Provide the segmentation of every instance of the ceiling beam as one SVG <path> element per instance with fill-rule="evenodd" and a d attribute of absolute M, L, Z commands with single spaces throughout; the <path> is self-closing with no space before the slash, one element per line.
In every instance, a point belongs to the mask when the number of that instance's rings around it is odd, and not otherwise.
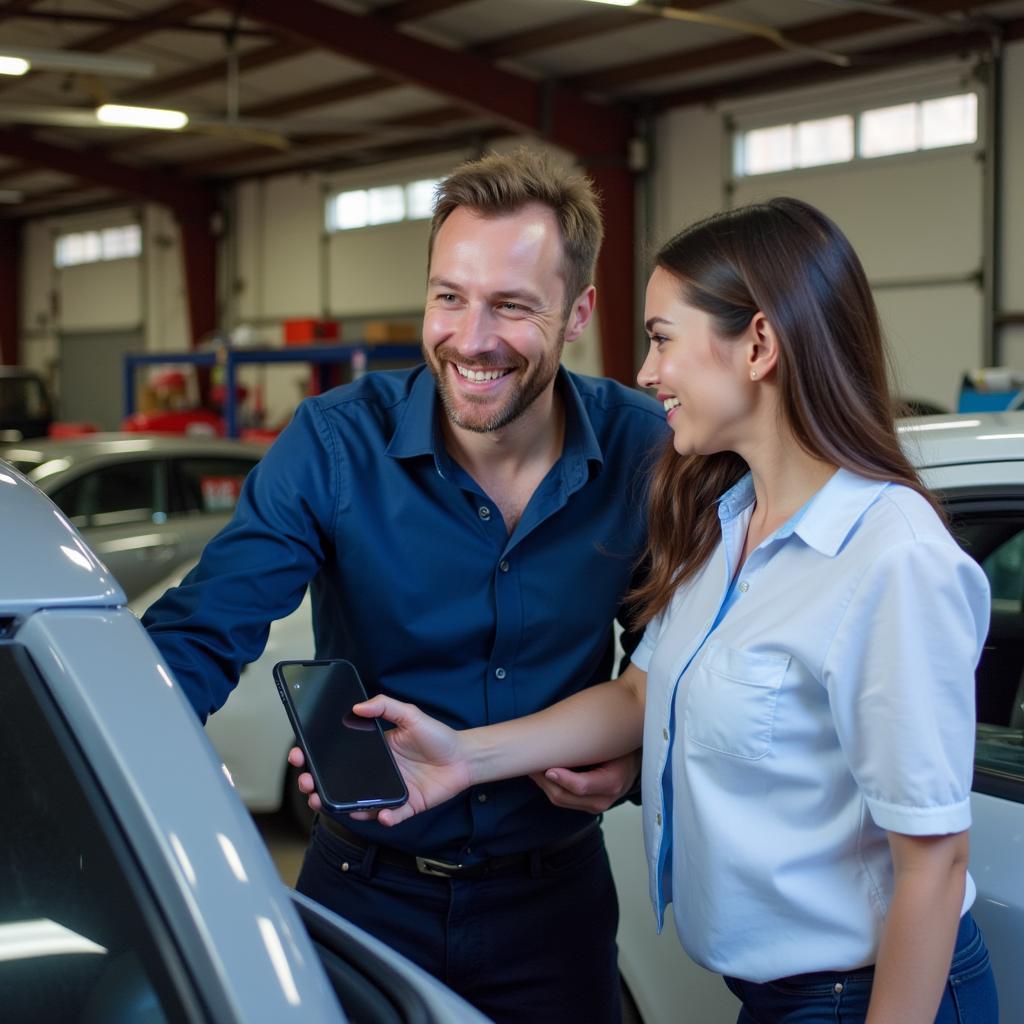
<path fill-rule="evenodd" d="M 623 108 L 601 106 L 558 84 L 540 82 L 494 67 L 487 59 L 431 44 L 396 31 L 373 17 L 352 14 L 315 0 L 247 0 L 246 14 L 250 18 L 308 40 L 312 44 L 366 64 L 383 74 L 392 74 L 406 82 L 437 92 L 521 131 L 539 135 L 579 155 L 623 157 L 632 131 L 632 118 Z M 235 0 L 201 0 L 212 8 L 232 7 Z"/>
<path fill-rule="evenodd" d="M 21 0 L 17 3 L 10 3 L 0 6 L 0 20 L 9 17 L 16 17 L 24 20 L 49 22 L 61 25 L 79 24 L 84 25 L 101 25 L 109 28 L 139 26 L 145 31 L 159 31 L 167 28 L 197 34 L 216 34 L 222 36 L 229 32 L 240 38 L 249 37 L 272 38 L 273 34 L 267 30 L 232 26 L 227 23 L 215 24 L 210 23 L 194 24 L 187 21 L 179 21 L 172 25 L 163 24 L 159 19 L 154 20 L 154 16 L 141 14 L 134 17 L 97 14 L 81 11 L 73 12 L 65 9 L 42 11 L 28 10 L 25 5 L 30 0 Z M 41 0 L 31 0 L 32 4 Z"/>
<path fill-rule="evenodd" d="M 167 205 L 180 217 L 196 218 L 204 212 L 211 213 L 215 206 L 213 193 L 202 186 L 159 171 L 142 169 L 115 162 L 99 154 L 49 143 L 24 132 L 10 129 L 0 129 L 0 153 L 36 167 L 54 170 L 93 184 L 112 189 L 139 199 Z"/>
<path fill-rule="evenodd" d="M 399 1 L 367 13 L 389 24 L 397 24 L 427 17 L 470 2 L 470 0 L 397 0 Z"/>
<path fill-rule="evenodd" d="M 42 0 L 10 0 L 0 12 L 0 21 L 18 17 L 22 12 L 26 11 Z"/>
<path fill-rule="evenodd" d="M 677 51 L 662 57 L 630 62 L 572 77 L 567 80 L 570 85 L 582 91 L 608 92 L 655 78 L 696 71 L 762 56 L 783 53 L 773 42 L 759 37 L 745 37 L 695 49 Z M 894 11 L 892 15 L 862 11 L 785 26 L 784 35 L 792 41 L 808 45 L 837 40 L 864 33 L 893 28 L 895 24 L 908 24 L 906 16 Z M 924 13 L 940 14 L 958 11 L 964 9 L 964 0 L 903 0 L 900 6 Z"/>
<path fill-rule="evenodd" d="M 896 66 L 931 60 L 941 57 L 987 50 L 993 41 L 991 35 L 978 31 L 967 33 L 950 33 L 851 52 L 855 62 L 846 69 L 814 62 L 792 66 L 742 78 L 736 78 L 680 90 L 657 97 L 656 106 L 662 110 L 690 104 L 713 102 L 726 97 L 781 90 L 839 80 Z M 1002 22 L 992 22 L 1001 32 L 1004 41 L 1009 42 L 1024 39 L 1024 18 Z"/>
<path fill-rule="evenodd" d="M 493 59 L 503 59 L 559 45 L 568 44 L 600 34 L 627 29 L 643 24 L 644 19 L 661 19 L 659 14 L 642 9 L 634 10 L 613 7 L 573 17 L 478 44 L 471 48 L 473 53 Z M 689 10 L 694 11 L 722 2 L 722 0 L 683 0 L 668 6 L 684 7 Z"/>
<path fill-rule="evenodd" d="M 463 122 L 472 116 L 463 107 L 447 105 L 378 121 L 380 128 L 397 130 L 406 129 L 420 130 L 425 128 L 448 127 L 454 122 Z M 304 163 L 311 152 L 330 145 L 361 147 L 387 145 L 408 145 L 408 142 L 381 143 L 381 133 L 371 131 L 347 131 L 320 135 L 304 138 L 303 144 L 292 148 L 289 153 Z M 202 177 L 212 175 L 232 167 L 270 157 L 266 147 L 248 147 L 182 165 L 183 171 L 191 177 Z"/>
<path fill-rule="evenodd" d="M 92 52 L 102 52 L 126 45 L 154 32 L 167 28 L 204 12 L 205 8 L 204 3 L 184 1 L 186 2 L 174 2 L 152 11 L 128 23 L 114 26 L 72 42 L 68 48 Z"/>
<path fill-rule="evenodd" d="M 123 90 L 118 90 L 117 99 L 124 102 L 135 102 L 146 101 L 161 96 L 182 91 L 227 78 L 227 59 L 226 54 L 224 58 L 194 67 L 178 73 Z M 310 44 L 288 40 L 254 48 L 239 55 L 238 64 L 240 72 L 256 70 L 262 67 L 309 53 L 314 47 Z"/>

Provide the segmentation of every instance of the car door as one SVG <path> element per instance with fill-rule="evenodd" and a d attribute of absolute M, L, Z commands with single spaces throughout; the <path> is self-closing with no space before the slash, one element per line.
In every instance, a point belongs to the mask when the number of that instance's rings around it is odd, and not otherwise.
<path fill-rule="evenodd" d="M 178 539 L 177 562 L 190 563 L 198 559 L 207 542 L 230 520 L 246 477 L 258 460 L 250 457 L 232 456 L 195 455 L 174 457 L 170 463 L 168 524 L 174 528 Z"/>
<path fill-rule="evenodd" d="M 962 489 L 946 492 L 955 536 L 985 571 L 990 583 L 992 606 L 989 632 L 976 675 L 977 733 L 972 801 L 971 872 L 979 891 L 973 911 L 987 938 L 999 990 L 1000 1022 L 1008 1024 L 1024 1021 L 1024 979 L 1018 966 L 1024 943 L 1024 484 L 1018 486 Z"/>
<path fill-rule="evenodd" d="M 168 466 L 166 460 L 154 458 L 119 458 L 86 469 L 53 490 L 50 496 L 81 532 L 85 540 L 111 571 L 130 599 L 160 579 L 182 559 L 182 537 L 177 523 L 168 517 Z"/>

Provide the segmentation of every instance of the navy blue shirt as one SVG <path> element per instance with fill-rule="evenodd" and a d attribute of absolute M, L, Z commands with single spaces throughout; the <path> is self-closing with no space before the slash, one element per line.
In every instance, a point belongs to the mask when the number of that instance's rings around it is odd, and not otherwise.
<path fill-rule="evenodd" d="M 664 414 L 650 398 L 614 382 L 560 372 L 557 382 L 566 410 L 563 454 L 537 488 L 510 536 L 496 504 L 445 451 L 433 376 L 423 368 L 375 374 L 301 403 L 292 421 L 247 479 L 232 521 L 207 547 L 193 572 L 149 609 L 142 621 L 202 719 L 225 702 L 243 667 L 262 653 L 271 621 L 289 614 L 311 587 L 317 659 L 346 657 L 356 665 L 370 694 L 381 691 L 411 702 L 457 729 L 493 723 L 535 711 L 608 676 L 611 628 L 645 540 L 645 482 L 651 459 L 667 438 Z M 391 829 L 349 819 L 349 827 L 395 848 L 464 861 L 542 847 L 582 828 L 589 816 L 554 807 L 529 778 L 479 787 Z"/>

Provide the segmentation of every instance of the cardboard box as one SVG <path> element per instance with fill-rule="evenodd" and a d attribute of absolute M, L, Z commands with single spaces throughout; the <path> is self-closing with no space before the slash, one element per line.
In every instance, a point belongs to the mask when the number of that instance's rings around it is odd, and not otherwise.
<path fill-rule="evenodd" d="M 368 343 L 378 344 L 385 343 L 407 343 L 419 341 L 421 328 L 420 323 L 416 322 L 392 320 L 372 320 L 366 322 L 363 329 L 363 339 Z"/>

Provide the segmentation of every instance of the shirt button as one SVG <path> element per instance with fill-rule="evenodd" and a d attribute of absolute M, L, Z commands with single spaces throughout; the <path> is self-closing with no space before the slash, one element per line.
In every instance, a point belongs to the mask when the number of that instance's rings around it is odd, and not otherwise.
<path fill-rule="evenodd" d="M 480 793 L 476 796 L 479 803 L 485 803 L 488 799 L 486 793 Z"/>
<path fill-rule="evenodd" d="M 833 988 L 834 994 L 838 995 L 842 993 L 844 989 L 844 985 L 840 982 L 836 982 Z"/>
<path fill-rule="evenodd" d="M 659 827 L 660 826 L 662 822 L 662 817 L 660 812 L 656 814 L 656 823 Z"/>
<path fill-rule="evenodd" d="M 663 737 L 666 742 L 669 738 L 669 733 L 666 727 L 664 730 L 663 728 Z"/>
<path fill-rule="evenodd" d="M 506 677 L 506 670 L 502 667 L 498 667 L 495 671 L 495 675 L 497 679 L 501 680 Z"/>
<path fill-rule="evenodd" d="M 749 582 L 744 580 L 739 585 L 739 590 L 745 594 L 749 589 Z"/>
<path fill-rule="evenodd" d="M 480 506 L 478 509 L 478 514 L 481 520 L 488 521 L 491 515 L 491 511 L 489 507 L 485 506 Z"/>
<path fill-rule="evenodd" d="M 506 560 L 502 560 L 499 565 L 499 568 L 502 573 L 507 573 L 509 570 L 509 562 Z"/>

